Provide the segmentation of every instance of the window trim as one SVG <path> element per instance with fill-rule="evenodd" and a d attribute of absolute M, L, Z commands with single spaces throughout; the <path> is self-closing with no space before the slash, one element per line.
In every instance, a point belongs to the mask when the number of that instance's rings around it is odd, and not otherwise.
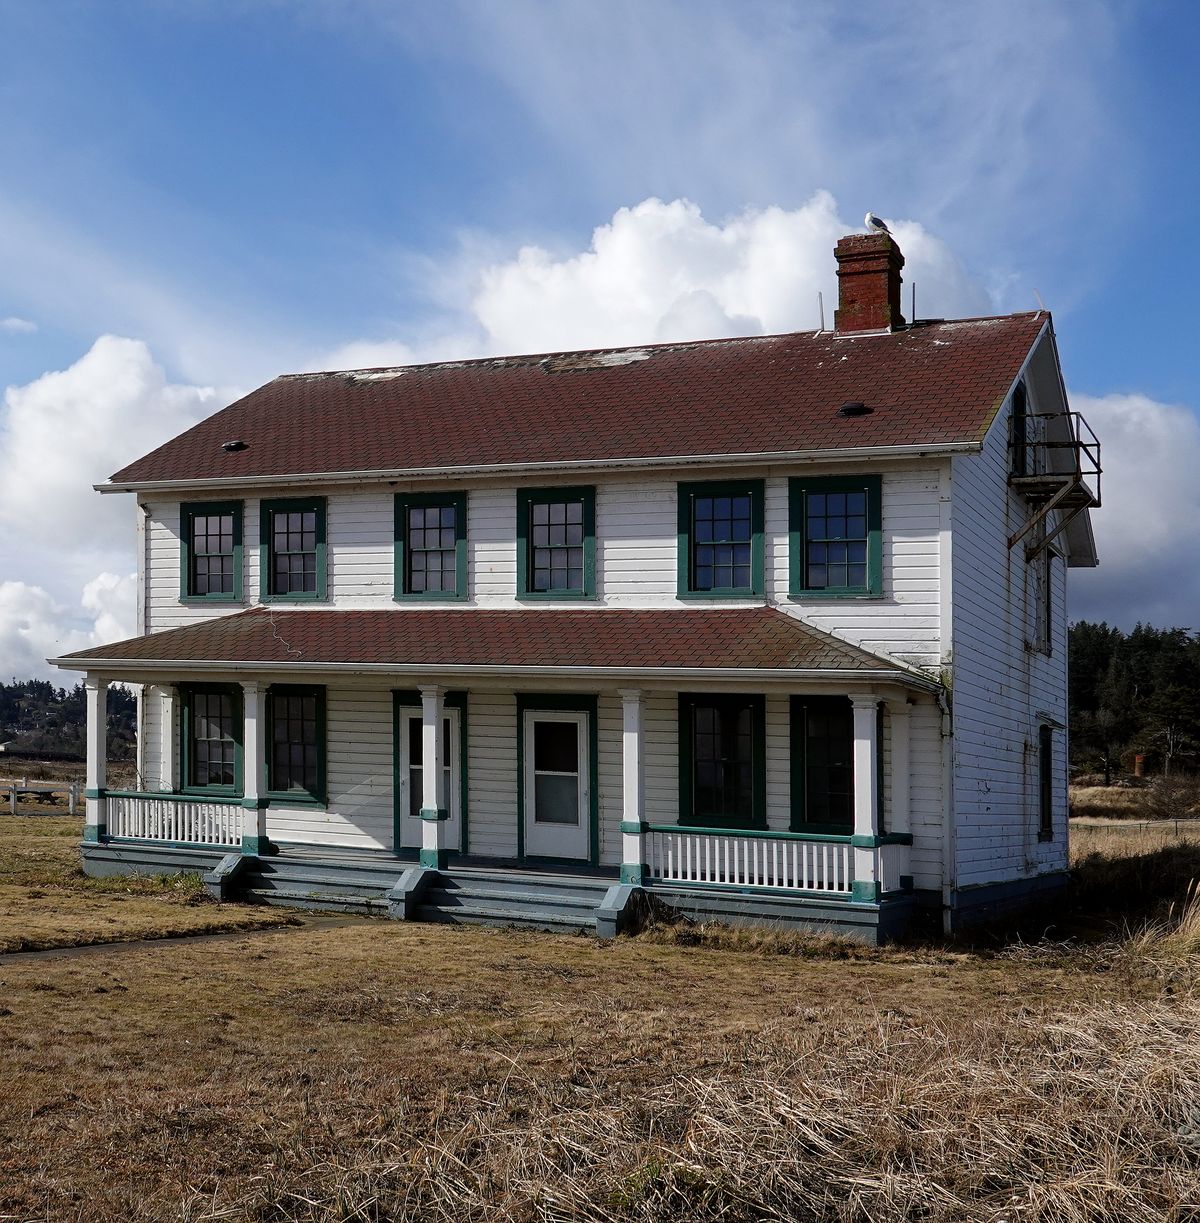
<path fill-rule="evenodd" d="M 419 690 L 392 690 L 393 724 L 392 747 L 393 799 L 393 845 L 398 853 L 403 846 L 403 820 L 405 814 L 401 803 L 402 785 L 401 768 L 401 709 L 421 708 L 422 700 Z M 458 752 L 460 818 L 460 839 L 459 852 L 467 854 L 469 842 L 469 804 L 468 773 L 469 750 L 468 727 L 468 692 L 460 690 L 445 692 L 443 699 L 443 708 L 457 710 L 459 717 Z"/>
<path fill-rule="evenodd" d="M 788 480 L 788 504 L 789 598 L 806 601 L 853 598 L 881 598 L 883 594 L 882 503 L 882 477 L 878 474 L 866 474 L 861 476 L 833 476 L 793 477 Z M 861 490 L 865 488 L 867 493 L 867 582 L 861 586 L 808 588 L 806 578 L 806 556 L 807 496 L 812 493 L 834 493 Z"/>
<path fill-rule="evenodd" d="M 264 499 L 260 504 L 260 531 L 259 552 L 260 602 L 275 602 L 324 601 L 327 597 L 327 526 L 326 497 L 309 497 Z M 271 516 L 278 512 L 299 512 L 313 511 L 316 515 L 316 590 L 312 592 L 292 592 L 281 594 L 270 592 L 274 553 L 271 526 Z"/>
<path fill-rule="evenodd" d="M 265 798 L 269 806 L 328 807 L 327 774 L 327 718 L 326 714 L 327 690 L 324 685 L 272 684 L 266 688 L 264 696 L 265 715 L 264 768 L 266 780 Z M 272 697 L 276 695 L 295 696 L 312 696 L 316 698 L 317 750 L 317 792 L 306 791 L 278 790 L 272 787 L 274 728 L 275 715 Z"/>
<path fill-rule="evenodd" d="M 765 697 L 762 693 L 689 693 L 678 693 L 679 805 L 677 823 L 685 827 L 704 827 L 755 830 L 767 830 L 766 797 L 766 720 Z M 697 816 L 694 811 L 695 764 L 694 751 L 694 718 L 696 704 L 729 702 L 734 700 L 750 703 L 752 713 L 752 808 L 750 822 L 731 820 L 723 816 Z"/>
<path fill-rule="evenodd" d="M 836 824 L 828 822 L 811 822 L 806 819 L 807 799 L 807 759 L 806 755 L 807 731 L 805 708 L 811 704 L 830 706 L 836 702 L 849 701 L 848 697 L 832 694 L 793 694 L 789 701 L 789 737 L 791 806 L 790 831 L 832 836 L 851 835 L 854 831 L 853 722 L 851 734 L 851 814 L 848 824 Z M 880 804 L 879 834 L 884 833 L 882 793 L 883 788 L 882 709 L 882 702 L 877 715 L 877 799 Z"/>
<path fill-rule="evenodd" d="M 1038 725 L 1038 839 L 1041 843 L 1053 842 L 1054 837 L 1054 740 L 1053 727 L 1044 722 Z"/>
<path fill-rule="evenodd" d="M 587 864 L 598 867 L 600 852 L 599 812 L 599 755 L 598 698 L 595 694 L 539 693 L 518 692 L 516 696 L 517 781 L 517 856 L 520 861 L 559 861 L 525 853 L 525 725 L 527 712 L 575 712 L 588 714 L 589 823 Z M 570 859 L 576 866 L 579 860 Z"/>
<path fill-rule="evenodd" d="M 179 794 L 213 797 L 241 798 L 244 794 L 244 716 L 243 691 L 239 684 L 194 683 L 180 685 L 180 781 Z M 196 785 L 191 783 L 192 751 L 191 730 L 193 716 L 193 698 L 198 694 L 226 695 L 232 697 L 235 747 L 235 781 L 232 786 Z"/>
<path fill-rule="evenodd" d="M 522 600 L 545 601 L 594 599 L 596 595 L 595 485 L 553 486 L 517 489 L 516 551 L 517 583 L 516 597 Z M 529 517 L 533 505 L 578 501 L 583 504 L 583 589 L 536 591 L 531 588 L 532 547 L 529 541 Z"/>
<path fill-rule="evenodd" d="M 434 601 L 464 601 L 468 596 L 467 586 L 468 568 L 467 535 L 467 491 L 450 492 L 398 492 L 394 498 L 394 596 L 395 600 Z M 455 541 L 455 572 L 456 590 L 452 593 L 441 591 L 414 591 L 409 589 L 408 556 L 408 511 L 414 508 L 434 507 L 453 506 L 456 514 Z"/>
<path fill-rule="evenodd" d="M 239 501 L 182 502 L 179 507 L 180 519 L 180 602 L 185 604 L 230 603 L 243 603 L 243 569 L 244 565 L 243 542 L 243 502 Z M 192 594 L 192 522 L 195 517 L 227 513 L 233 516 L 233 593 Z"/>
<path fill-rule="evenodd" d="M 765 595 L 765 481 L 761 479 L 681 482 L 677 484 L 677 598 L 685 600 L 760 599 Z M 696 496 L 730 496 L 748 494 L 751 499 L 751 579 L 749 587 L 696 590 L 692 587 L 693 568 L 692 561 L 693 501 Z"/>

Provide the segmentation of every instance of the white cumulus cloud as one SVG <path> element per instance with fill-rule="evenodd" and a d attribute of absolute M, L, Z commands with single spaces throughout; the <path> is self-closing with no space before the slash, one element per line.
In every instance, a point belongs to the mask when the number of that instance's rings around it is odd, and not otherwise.
<path fill-rule="evenodd" d="M 501 354 L 782 332 L 819 326 L 818 292 L 823 295 L 826 325 L 832 326 L 837 290 L 833 249 L 838 238 L 862 227 L 840 215 L 834 196 L 822 189 L 798 208 L 750 208 L 721 221 L 708 220 L 693 201 L 648 199 L 621 209 L 592 232 L 586 248 L 559 252 L 537 244 L 524 245 L 511 258 L 479 262 L 467 272 L 461 260 L 427 273 L 427 293 L 458 315 L 446 333 L 422 340 L 403 337 L 354 340 L 316 359 L 314 368 L 345 368 Z M 947 246 L 915 220 L 896 219 L 892 226 L 906 257 L 905 280 L 918 285 L 918 313 L 924 316 L 962 317 L 993 311 L 994 303 Z"/>
<path fill-rule="evenodd" d="M 32 334 L 38 330 L 37 324 L 29 320 L 14 316 L 0 318 L 0 332 L 15 334 Z"/>
<path fill-rule="evenodd" d="M 1141 394 L 1114 394 L 1098 397 L 1075 393 L 1070 404 L 1084 415 L 1100 438 L 1104 470 L 1101 508 L 1092 515 L 1101 565 L 1095 571 L 1072 571 L 1070 612 L 1073 619 L 1106 620 L 1130 627 L 1136 619 L 1157 625 L 1200 628 L 1200 541 L 1195 528 L 1200 519 L 1200 488 L 1195 473 L 1200 470 L 1200 420 L 1186 407 L 1158 402 Z"/>
<path fill-rule="evenodd" d="M 19 581 L 0 581 L 0 678 L 45 678 L 69 686 L 77 677 L 49 666 L 46 658 L 131 636 L 137 576 L 102 573 L 85 586 L 75 607 L 64 605 L 43 587 Z"/>

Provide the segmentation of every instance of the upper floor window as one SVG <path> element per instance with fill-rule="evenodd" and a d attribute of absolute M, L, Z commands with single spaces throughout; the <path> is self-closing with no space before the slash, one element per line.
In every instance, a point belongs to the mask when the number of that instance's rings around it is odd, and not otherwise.
<path fill-rule="evenodd" d="M 242 506 L 240 502 L 206 502 L 181 505 L 181 597 L 188 600 L 223 601 L 240 601 L 242 597 Z"/>
<path fill-rule="evenodd" d="M 395 593 L 398 598 L 459 599 L 467 596 L 466 493 L 401 493 L 395 497 Z"/>
<path fill-rule="evenodd" d="M 193 685 L 182 688 L 182 771 L 184 790 L 235 795 L 242 793 L 242 750 L 243 734 L 241 689 L 235 685 Z"/>
<path fill-rule="evenodd" d="M 789 481 L 790 593 L 793 597 L 874 596 L 882 594 L 881 478 L 877 475 L 798 478 Z"/>
<path fill-rule="evenodd" d="M 527 489 L 517 491 L 517 550 L 518 592 L 522 597 L 578 598 L 595 596 L 595 488 L 588 487 Z"/>
<path fill-rule="evenodd" d="M 267 790 L 272 798 L 291 801 L 324 803 L 325 799 L 325 691 L 323 687 L 304 687 L 288 685 L 272 685 L 267 694 Z"/>
<path fill-rule="evenodd" d="M 678 486 L 678 597 L 721 597 L 742 598 L 759 597 L 764 593 L 763 560 L 764 485 L 761 480 L 683 483 Z"/>
<path fill-rule="evenodd" d="M 686 695 L 679 696 L 680 772 L 680 823 L 716 827 L 765 827 L 765 704 L 762 695 Z"/>
<path fill-rule="evenodd" d="M 261 595 L 264 600 L 324 599 L 326 592 L 326 511 L 324 498 L 264 500 L 261 507 L 261 536 L 260 541 Z"/>

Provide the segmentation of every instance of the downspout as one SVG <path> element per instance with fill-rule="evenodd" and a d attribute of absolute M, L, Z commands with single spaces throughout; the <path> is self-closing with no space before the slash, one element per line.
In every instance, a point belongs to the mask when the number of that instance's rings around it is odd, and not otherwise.
<path fill-rule="evenodd" d="M 942 888 L 942 924 L 944 933 L 951 933 L 953 913 L 952 908 L 956 879 L 956 835 L 954 786 L 955 776 L 952 703 L 953 681 L 953 547 L 952 524 L 954 459 L 948 459 L 939 473 L 939 576 L 940 589 L 939 610 L 939 632 L 942 660 L 942 687 L 936 695 L 941 718 L 943 821 L 941 876 Z"/>
<path fill-rule="evenodd" d="M 137 504 L 140 511 L 136 519 L 137 545 L 137 567 L 135 610 L 135 625 L 137 636 L 146 634 L 148 605 L 147 590 L 147 577 L 149 570 L 149 533 L 148 525 L 151 508 L 139 498 Z M 145 786 L 145 730 L 146 714 L 145 685 L 138 684 L 136 694 L 136 763 L 138 786 Z"/>

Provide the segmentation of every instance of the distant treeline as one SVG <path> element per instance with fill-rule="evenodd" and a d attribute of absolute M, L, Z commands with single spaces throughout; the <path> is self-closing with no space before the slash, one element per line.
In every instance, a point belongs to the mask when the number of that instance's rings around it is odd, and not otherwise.
<path fill-rule="evenodd" d="M 0 683 L 0 742 L 11 742 L 10 752 L 47 758 L 82 760 L 86 753 L 86 695 L 81 683 L 70 689 L 56 688 L 46 680 L 15 681 L 8 684 Z M 136 702 L 132 693 L 120 685 L 111 685 L 108 694 L 108 754 L 110 759 L 130 759 L 136 752 Z"/>
<path fill-rule="evenodd" d="M 1144 754 L 1147 773 L 1196 772 L 1200 767 L 1200 636 L 1185 628 L 1158 629 L 1138 624 L 1129 634 L 1103 623 L 1078 622 L 1069 629 L 1071 762 L 1078 771 L 1104 773 L 1107 779 L 1121 771 L 1131 771 L 1135 754 Z"/>

